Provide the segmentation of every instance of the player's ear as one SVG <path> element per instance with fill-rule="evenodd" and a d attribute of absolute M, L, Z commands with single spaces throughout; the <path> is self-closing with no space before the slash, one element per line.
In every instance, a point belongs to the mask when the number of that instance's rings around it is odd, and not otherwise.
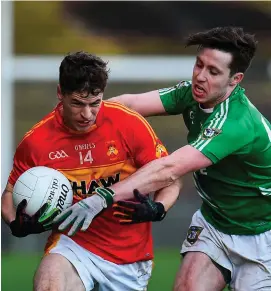
<path fill-rule="evenodd" d="M 57 86 L 57 96 L 60 101 L 64 100 L 63 99 L 63 96 L 61 92 L 61 88 L 59 84 Z"/>
<path fill-rule="evenodd" d="M 243 80 L 244 74 L 240 72 L 236 73 L 230 78 L 230 86 L 234 86 L 238 84 Z"/>

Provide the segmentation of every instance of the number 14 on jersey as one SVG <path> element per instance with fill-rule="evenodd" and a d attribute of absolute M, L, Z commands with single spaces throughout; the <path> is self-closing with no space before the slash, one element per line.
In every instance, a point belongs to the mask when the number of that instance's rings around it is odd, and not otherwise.
<path fill-rule="evenodd" d="M 91 150 L 88 150 L 87 153 L 84 153 L 80 151 L 79 153 L 78 151 L 80 162 L 81 165 L 85 163 L 92 163 L 93 161 Z"/>

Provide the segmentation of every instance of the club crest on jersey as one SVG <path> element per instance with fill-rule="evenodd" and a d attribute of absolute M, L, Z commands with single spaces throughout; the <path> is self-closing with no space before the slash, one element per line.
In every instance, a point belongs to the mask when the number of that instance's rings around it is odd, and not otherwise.
<path fill-rule="evenodd" d="M 159 158 L 163 157 L 167 155 L 167 151 L 165 147 L 160 143 L 159 142 L 156 146 L 156 157 Z"/>
<path fill-rule="evenodd" d="M 206 139 L 212 138 L 216 136 L 222 132 L 220 129 L 214 128 L 207 128 L 203 130 L 202 136 L 205 140 Z"/>
<path fill-rule="evenodd" d="M 111 160 L 113 159 L 117 159 L 115 158 L 117 157 L 119 152 L 117 148 L 116 143 L 113 141 L 111 141 L 107 143 L 107 156 L 109 156 Z"/>
<path fill-rule="evenodd" d="M 177 88 L 186 87 L 190 85 L 191 85 L 192 82 L 190 81 L 183 81 L 185 80 L 181 81 L 175 86 Z"/>
<path fill-rule="evenodd" d="M 194 226 L 190 226 L 189 231 L 188 229 L 186 240 L 192 245 L 197 241 L 199 236 L 203 229 L 202 227 Z"/>

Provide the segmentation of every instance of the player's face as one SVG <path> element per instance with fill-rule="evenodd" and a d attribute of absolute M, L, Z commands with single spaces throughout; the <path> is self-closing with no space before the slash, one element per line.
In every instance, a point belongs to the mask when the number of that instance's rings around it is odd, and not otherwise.
<path fill-rule="evenodd" d="M 73 92 L 75 93 L 65 95 L 59 98 L 63 103 L 63 116 L 65 124 L 70 128 L 77 131 L 84 132 L 88 131 L 93 124 L 94 126 L 96 119 L 97 115 L 100 109 L 103 96 L 103 93 L 99 93 L 97 96 L 85 93 L 81 93 Z"/>
<path fill-rule="evenodd" d="M 243 77 L 243 73 L 238 73 L 230 77 L 230 70 L 229 66 L 232 60 L 232 54 L 215 49 L 204 48 L 200 50 L 200 51 L 197 57 L 195 65 L 194 65 L 192 81 L 192 90 L 193 98 L 204 108 L 211 108 L 224 100 L 229 96 L 235 85 L 241 81 Z"/>

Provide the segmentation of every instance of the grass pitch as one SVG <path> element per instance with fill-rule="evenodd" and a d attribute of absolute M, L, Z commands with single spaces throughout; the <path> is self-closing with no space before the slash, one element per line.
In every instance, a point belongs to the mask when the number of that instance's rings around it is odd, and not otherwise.
<path fill-rule="evenodd" d="M 17 290 L 29 291 L 33 290 L 32 283 L 32 278 L 41 258 L 41 254 L 8 254 L 2 253 L 2 275 L 1 290 L 4 291 L 19 291 Z M 178 249 L 155 249 L 155 256 L 153 273 L 149 283 L 148 291 L 171 291 L 173 286 L 176 273 L 179 267 L 180 260 L 179 251 Z M 223 291 L 229 290 L 227 288 Z"/>

